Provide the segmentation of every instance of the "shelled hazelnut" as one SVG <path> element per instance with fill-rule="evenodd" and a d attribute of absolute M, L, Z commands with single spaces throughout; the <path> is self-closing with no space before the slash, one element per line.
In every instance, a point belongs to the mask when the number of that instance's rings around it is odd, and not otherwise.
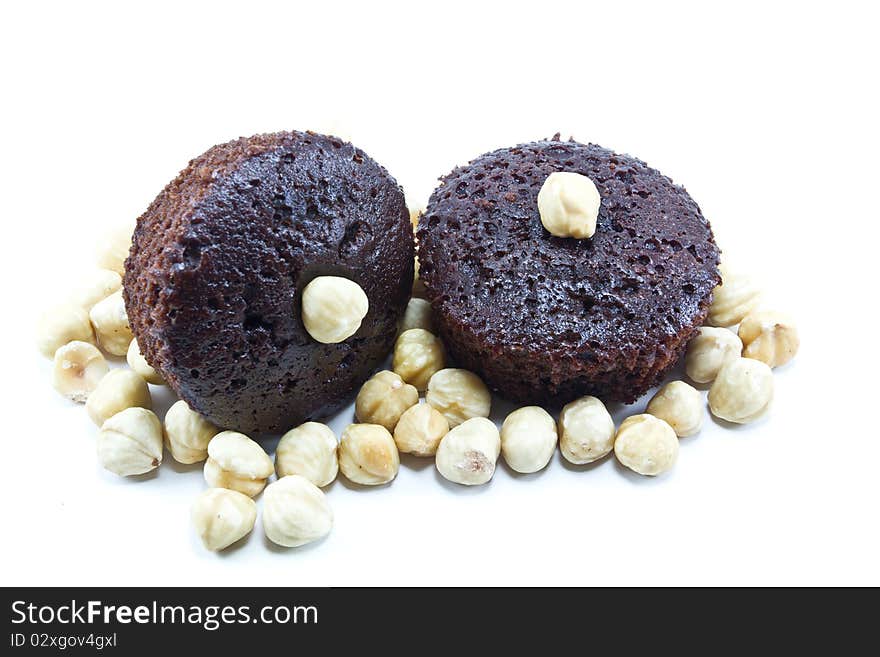
<path fill-rule="evenodd" d="M 109 367 L 102 353 L 93 345 L 87 342 L 73 341 L 57 349 L 54 356 L 53 377 L 53 387 L 61 394 L 77 403 L 84 403 L 97 386 L 100 381 L 109 371 Z"/>
<path fill-rule="evenodd" d="M 514 470 L 521 473 L 534 473 L 546 467 L 552 457 L 557 445 L 557 426 L 555 420 L 542 408 L 535 406 L 526 406 L 518 409 L 509 414 L 504 421 L 500 430 L 501 452 L 508 465 Z"/>
<path fill-rule="evenodd" d="M 427 403 L 414 405 L 403 413 L 394 430 L 393 438 L 400 452 L 412 454 L 416 456 L 431 456 L 435 455 L 440 442 L 449 430 L 449 424 L 445 416 Z"/>
<path fill-rule="evenodd" d="M 652 415 L 642 414 L 626 418 L 618 429 L 614 445 L 614 451 L 619 463 L 642 475 L 655 476 L 671 469 L 677 459 L 679 448 L 679 442 L 674 430 L 668 423 Z"/>
<path fill-rule="evenodd" d="M 743 345 L 739 337 L 733 332 L 726 328 L 710 327 L 701 327 L 698 333 L 688 344 L 685 360 L 685 367 L 686 373 L 690 379 L 698 383 L 709 383 L 714 380 L 722 366 L 728 362 L 740 357 Z"/>
<path fill-rule="evenodd" d="M 212 438 L 220 433 L 220 429 L 215 426 L 195 411 L 183 400 L 179 400 L 172 405 L 166 413 L 164 423 L 164 442 L 174 459 L 178 462 L 184 464 L 192 464 L 206 460 L 208 456 L 208 446 Z"/>
<path fill-rule="evenodd" d="M 276 449 L 275 466 L 278 476 L 297 475 L 303 476 L 320 488 L 326 486 L 335 481 L 338 471 L 338 460 L 337 455 L 338 441 L 333 431 L 325 424 L 314 422 L 306 422 L 285 433 L 282 437 Z"/>
<path fill-rule="evenodd" d="M 131 407 L 123 410 L 109 418 L 102 424 L 96 443 L 98 460 L 105 469 L 121 476 L 130 476 L 144 474 L 158 467 L 162 463 L 163 452 L 161 423 L 152 411 L 138 407 Z"/>
<path fill-rule="evenodd" d="M 155 369 L 148 364 L 140 349 L 136 339 L 132 339 L 126 354 L 127 362 L 131 369 L 140 375 L 149 383 L 156 385 L 163 385 L 164 381 Z"/>
<path fill-rule="evenodd" d="M 37 328 L 37 345 L 41 354 L 48 358 L 54 358 L 56 350 L 64 345 L 75 341 L 95 344 L 95 338 L 88 312 L 75 304 L 65 304 L 52 309 L 46 312 L 40 317 Z"/>
<path fill-rule="evenodd" d="M 800 342 L 798 332 L 794 323 L 788 316 L 770 311 L 757 311 L 749 314 L 742 321 L 739 327 L 738 334 L 744 346 L 742 355 L 747 358 L 758 360 L 773 368 L 786 364 L 794 357 L 798 350 Z"/>
<path fill-rule="evenodd" d="M 321 490 L 306 478 L 298 475 L 289 475 L 281 478 L 267 486 L 263 498 L 262 524 L 266 535 L 275 544 L 285 547 L 298 547 L 323 538 L 331 531 L 333 523 L 333 514 L 324 494 Z"/>
<path fill-rule="evenodd" d="M 97 303 L 121 289 L 122 281 L 120 274 L 108 269 L 96 269 L 77 289 L 73 295 L 74 303 L 87 312 Z"/>
<path fill-rule="evenodd" d="M 411 290 L 411 297 L 424 299 L 426 295 L 426 290 L 423 282 L 420 277 L 420 264 L 417 254 L 414 259 L 414 269 L 413 284 Z"/>
<path fill-rule="evenodd" d="M 89 317 L 100 346 L 110 354 L 118 356 L 125 356 L 133 337 L 131 329 L 129 324 L 121 289 L 95 304 L 89 312 Z"/>
<path fill-rule="evenodd" d="M 204 469 L 204 476 L 209 486 L 227 488 L 253 497 L 260 493 L 266 485 L 268 479 L 274 472 L 274 467 L 270 458 L 260 445 L 244 434 L 232 431 L 223 431 L 212 438 L 208 445 L 208 456 Z"/>
<path fill-rule="evenodd" d="M 488 417 L 491 409 L 491 395 L 487 387 L 477 375 L 464 369 L 449 368 L 438 371 L 432 375 L 428 383 L 425 401 L 443 414 L 449 422 L 450 427 L 456 426 L 471 418 L 480 417 Z"/>
<path fill-rule="evenodd" d="M 388 483 L 396 477 L 399 469 L 399 453 L 392 436 L 385 427 L 375 424 L 351 424 L 342 432 L 338 449 L 339 468 L 350 481 L 364 485 L 379 485 Z"/>
<path fill-rule="evenodd" d="M 382 370 L 371 377 L 361 388 L 356 398 L 355 411 L 357 420 L 362 423 L 380 424 L 390 431 L 393 431 L 404 411 L 419 403 L 419 393 L 415 387 L 404 382 L 400 375 L 388 370 Z"/>
<path fill-rule="evenodd" d="M 416 231 L 418 226 L 419 220 L 421 216 L 425 211 L 425 207 L 412 207 L 409 211 L 410 217 L 410 221 L 414 232 Z"/>
<path fill-rule="evenodd" d="M 409 301 L 402 318 L 400 328 L 401 332 L 416 328 L 422 329 L 432 333 L 434 330 L 431 305 L 426 299 L 412 297 Z"/>
<path fill-rule="evenodd" d="M 537 199 L 539 212 L 542 224 L 549 233 L 558 237 L 571 237 L 579 239 L 591 237 L 595 234 L 601 198 L 595 183 L 589 177 L 573 172 L 554 172 L 549 175 L 539 191 Z"/>
<path fill-rule="evenodd" d="M 604 457 L 613 450 L 615 431 L 614 422 L 601 400 L 592 396 L 584 396 L 564 406 L 561 412 L 558 425 L 560 450 L 564 458 L 570 462 L 579 465 L 591 463 Z"/>
<path fill-rule="evenodd" d="M 206 549 L 213 551 L 220 551 L 237 542 L 253 530 L 257 515 L 257 507 L 253 499 L 239 492 L 223 488 L 209 488 L 197 497 L 191 509 L 191 519 L 198 535 Z"/>
<path fill-rule="evenodd" d="M 128 256 L 131 246 L 134 229 L 134 222 L 127 222 L 112 227 L 100 234 L 97 251 L 97 263 L 99 267 L 114 271 L 120 275 L 124 275 L 124 263 Z"/>
<path fill-rule="evenodd" d="M 718 327 L 727 327 L 738 323 L 760 303 L 760 291 L 750 277 L 731 269 L 726 264 L 722 264 L 718 266 L 722 277 L 722 282 L 713 290 L 714 298 L 708 313 L 707 324 Z"/>
<path fill-rule="evenodd" d="M 148 387 L 143 378 L 131 370 L 123 369 L 116 369 L 108 372 L 100 380 L 94 390 L 90 393 L 86 402 L 86 410 L 89 416 L 99 427 L 109 418 L 127 408 L 137 407 L 152 409 L 152 401 Z"/>
<path fill-rule="evenodd" d="M 347 278 L 336 276 L 319 276 L 312 280 L 305 288 L 302 294 L 302 320 L 306 330 L 312 338 L 321 343 L 330 344 L 343 342 L 356 333 L 369 309 L 369 301 L 364 291 L 358 283 Z"/>
<path fill-rule="evenodd" d="M 404 381 L 416 387 L 417 391 L 423 391 L 427 388 L 428 382 L 434 374 L 445 366 L 445 357 L 441 341 L 431 333 L 423 329 L 416 328 L 405 331 L 399 335 L 395 344 L 393 353 L 392 368 Z"/>
<path fill-rule="evenodd" d="M 739 358 L 726 364 L 718 374 L 708 393 L 708 401 L 712 414 L 726 421 L 743 424 L 756 420 L 767 412 L 772 402 L 774 387 L 772 371 L 768 365 L 758 360 L 747 358 Z"/>
<path fill-rule="evenodd" d="M 702 397 L 696 389 L 682 381 L 672 381 L 662 386 L 649 402 L 645 412 L 669 423 L 678 437 L 685 437 L 697 434 L 702 426 L 704 415 L 704 410 Z"/>
<path fill-rule="evenodd" d="M 496 464 L 501 448 L 501 441 L 498 429 L 492 421 L 482 417 L 476 417 L 466 421 L 450 430 L 441 441 L 436 454 L 435 464 L 438 471 L 446 480 L 465 485 L 481 485 L 491 480 L 495 472 Z"/>

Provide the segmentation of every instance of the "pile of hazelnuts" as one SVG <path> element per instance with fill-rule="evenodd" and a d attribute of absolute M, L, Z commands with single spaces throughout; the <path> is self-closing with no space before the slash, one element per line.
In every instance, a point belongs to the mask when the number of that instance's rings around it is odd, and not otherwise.
<path fill-rule="evenodd" d="M 398 474 L 401 453 L 434 458 L 437 471 L 450 482 L 475 486 L 491 481 L 500 455 L 514 472 L 535 473 L 547 467 L 558 446 L 563 457 L 573 464 L 589 464 L 613 452 L 620 463 L 640 475 L 655 476 L 671 470 L 677 458 L 680 438 L 700 432 L 706 411 L 701 390 L 681 380 L 666 382 L 650 400 L 645 413 L 629 416 L 617 428 L 604 403 L 594 396 L 584 396 L 565 405 L 557 419 L 538 405 L 518 408 L 505 417 L 500 429 L 489 419 L 493 397 L 476 373 L 447 366 L 446 351 L 432 324 L 431 309 L 417 275 L 392 356 L 391 369 L 379 371 L 362 386 L 355 401 L 355 420 L 337 437 L 327 424 L 308 421 L 282 435 L 273 460 L 260 444 L 240 432 L 220 430 L 181 401 L 174 403 L 161 422 L 153 411 L 149 385 L 164 385 L 160 375 L 145 361 L 129 327 L 121 292 L 121 273 L 132 237 L 128 226 L 103 240 L 96 274 L 65 302 L 45 315 L 39 327 L 39 350 L 54 361 L 53 386 L 72 401 L 82 403 L 98 427 L 97 456 L 103 467 L 121 476 L 142 475 L 160 466 L 166 448 L 178 463 L 204 463 L 204 477 L 209 486 L 192 504 L 192 521 L 206 549 L 222 550 L 250 534 L 257 519 L 256 497 L 262 494 L 262 524 L 267 537 L 280 546 L 295 547 L 327 536 L 334 519 L 323 491 L 341 473 L 352 482 L 366 486 L 389 484 Z M 684 370 L 693 383 L 708 387 L 708 410 L 722 421 L 740 424 L 755 421 L 769 410 L 773 395 L 773 368 L 787 363 L 796 353 L 800 342 L 793 322 L 781 314 L 760 309 L 760 292 L 750 278 L 721 265 L 722 283 L 715 290 L 707 322 L 688 346 Z M 315 340 L 324 343 L 342 342 L 356 332 L 370 304 L 356 281 L 328 276 L 312 280 L 301 295 L 303 326 Z M 577 173 L 551 174 L 538 199 L 542 222 L 552 234 L 586 240 L 594 233 L 600 200 L 592 182 Z M 110 370 L 104 355 L 126 357 L 129 368 Z M 420 213 L 411 214 L 414 228 Z"/>

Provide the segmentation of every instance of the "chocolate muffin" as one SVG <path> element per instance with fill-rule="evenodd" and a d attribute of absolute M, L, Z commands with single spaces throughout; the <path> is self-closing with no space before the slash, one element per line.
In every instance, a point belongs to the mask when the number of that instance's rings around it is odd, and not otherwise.
<path fill-rule="evenodd" d="M 402 190 L 386 170 L 357 148 L 336 138 L 311 133 L 288 132 L 243 138 L 214 147 L 190 162 L 139 217 L 124 275 L 124 295 L 131 327 L 146 359 L 184 401 L 220 427 L 258 433 L 281 431 L 336 410 L 384 359 L 394 342 L 398 319 L 405 306 L 412 282 L 414 241 Z M 321 344 L 307 334 L 300 316 L 302 291 L 313 278 L 326 275 L 341 276 L 357 282 L 369 298 L 369 311 L 355 334 L 339 344 Z"/>
<path fill-rule="evenodd" d="M 446 347 L 461 366 L 479 373 L 491 387 L 515 401 L 554 405 L 591 393 L 605 401 L 632 402 L 657 383 L 676 362 L 692 336 L 705 319 L 719 275 L 717 268 L 719 252 L 708 223 L 687 191 L 641 161 L 591 144 L 560 141 L 558 134 L 553 139 L 501 149 L 483 155 L 446 176 L 431 197 L 418 229 L 420 275 Z M 559 171 L 575 172 L 593 179 L 602 199 L 595 233 L 590 239 L 556 238 L 543 229 L 536 198 L 548 174 Z"/>

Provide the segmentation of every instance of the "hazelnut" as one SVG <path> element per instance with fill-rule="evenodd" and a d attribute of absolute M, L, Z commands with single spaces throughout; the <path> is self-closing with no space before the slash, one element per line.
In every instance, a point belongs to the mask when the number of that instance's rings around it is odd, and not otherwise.
<path fill-rule="evenodd" d="M 440 474 L 449 481 L 465 485 L 478 485 L 486 483 L 492 479 L 501 447 L 501 441 L 498 429 L 492 421 L 482 417 L 477 417 L 468 420 L 450 430 L 441 441 L 437 450 L 435 465 Z"/>
<path fill-rule="evenodd" d="M 386 484 L 395 478 L 399 469 L 399 453 L 392 436 L 385 427 L 375 424 L 350 424 L 342 433 L 338 449 L 339 468 L 350 481 L 364 485 L 375 485 Z"/>
<path fill-rule="evenodd" d="M 401 321 L 400 330 L 401 332 L 416 328 L 422 329 L 433 333 L 434 329 L 433 325 L 431 304 L 426 300 L 419 298 L 410 298 L 403 317 Z"/>
<path fill-rule="evenodd" d="M 306 422 L 284 434 L 277 446 L 275 457 L 275 468 L 279 477 L 290 475 L 301 475 L 319 487 L 327 486 L 335 480 L 338 470 L 337 448 L 338 444 L 335 434 L 326 424 L 315 422 Z"/>
<path fill-rule="evenodd" d="M 99 345 L 110 354 L 118 356 L 126 355 L 133 336 L 128 320 L 121 289 L 94 305 L 89 313 L 89 317 L 96 333 Z"/>
<path fill-rule="evenodd" d="M 209 488 L 197 497 L 191 509 L 191 519 L 198 535 L 206 549 L 213 551 L 220 551 L 230 546 L 251 532 L 255 524 L 257 513 L 256 503 L 249 497 L 239 492 L 223 488 Z"/>
<path fill-rule="evenodd" d="M 90 275 L 89 280 L 83 283 L 73 295 L 74 302 L 87 312 L 97 303 L 117 291 L 121 289 L 122 283 L 120 274 L 114 271 L 107 269 L 97 269 L 94 273 Z"/>
<path fill-rule="evenodd" d="M 714 289 L 714 300 L 710 307 L 707 319 L 707 323 L 712 326 L 723 327 L 731 326 L 739 322 L 760 303 L 760 292 L 756 285 L 748 276 L 729 269 L 726 264 L 720 264 L 719 269 L 722 276 L 722 283 Z"/>
<path fill-rule="evenodd" d="M 414 405 L 402 414 L 394 430 L 393 438 L 400 452 L 412 454 L 416 456 L 433 456 L 436 452 L 440 442 L 449 430 L 449 424 L 445 416 L 427 403 Z"/>
<path fill-rule="evenodd" d="M 564 406 L 559 417 L 559 440 L 560 450 L 564 458 L 574 464 L 585 464 L 593 462 L 604 457 L 613 449 L 615 430 L 614 422 L 601 400 L 592 396 L 584 396 Z"/>
<path fill-rule="evenodd" d="M 426 289 L 420 277 L 420 265 L 417 255 L 414 260 L 414 268 L 413 285 L 411 291 L 411 298 L 424 298 L 426 295 Z"/>
<path fill-rule="evenodd" d="M 742 355 L 747 358 L 758 360 L 773 368 L 786 364 L 795 356 L 799 347 L 799 339 L 798 332 L 792 320 L 786 316 L 778 313 L 767 311 L 750 312 L 742 321 L 739 327 L 738 334 L 744 346 Z"/>
<path fill-rule="evenodd" d="M 423 329 L 416 328 L 407 330 L 400 334 L 395 344 L 393 353 L 392 368 L 406 382 L 416 387 L 418 391 L 424 391 L 431 377 L 445 366 L 445 360 L 443 348 L 441 341 L 431 333 Z"/>
<path fill-rule="evenodd" d="M 133 339 L 129 345 L 126 356 L 127 361 L 132 370 L 139 374 L 149 383 L 156 385 L 163 385 L 164 381 L 155 369 L 148 364 L 140 349 L 136 339 Z"/>
<path fill-rule="evenodd" d="M 702 426 L 704 414 L 702 397 L 699 391 L 682 381 L 672 381 L 663 386 L 651 399 L 646 409 L 647 413 L 667 422 L 673 429 L 678 437 L 685 437 L 697 434 Z"/>
<path fill-rule="evenodd" d="M 698 383 L 708 383 L 714 380 L 722 366 L 730 361 L 740 357 L 742 350 L 742 343 L 739 337 L 727 328 L 701 327 L 698 334 L 689 342 L 685 359 L 685 369 L 689 378 Z"/>
<path fill-rule="evenodd" d="M 137 407 L 148 409 L 152 408 L 152 401 L 147 384 L 140 376 L 131 370 L 123 369 L 113 369 L 101 378 L 94 390 L 90 393 L 86 402 L 86 411 L 95 424 L 102 425 L 107 419 L 128 408 Z"/>
<path fill-rule="evenodd" d="M 355 411 L 357 420 L 363 423 L 379 424 L 392 432 L 404 411 L 419 403 L 419 394 L 415 387 L 404 382 L 398 374 L 384 369 L 372 376 L 361 388 L 356 399 Z"/>
<path fill-rule="evenodd" d="M 261 446 L 246 435 L 232 431 L 223 431 L 212 438 L 208 445 L 208 456 L 204 469 L 204 476 L 209 486 L 227 488 L 254 497 L 262 491 L 268 479 L 274 472 L 273 463 Z"/>
<path fill-rule="evenodd" d="M 679 442 L 674 430 L 668 423 L 652 415 L 642 414 L 626 418 L 618 429 L 614 444 L 614 451 L 619 463 L 640 474 L 654 476 L 670 470 L 677 459 L 679 448 Z"/>
<path fill-rule="evenodd" d="M 124 224 L 115 226 L 106 231 L 100 238 L 97 250 L 97 263 L 99 267 L 113 271 L 121 275 L 124 275 L 124 263 L 128 256 L 131 246 L 134 229 L 134 222 L 127 222 Z"/>
<path fill-rule="evenodd" d="M 414 233 L 417 229 L 420 217 L 425 211 L 425 207 L 416 207 L 409 210 L 410 220 Z"/>
<path fill-rule="evenodd" d="M 552 457 L 557 445 L 557 428 L 555 420 L 542 408 L 535 406 L 526 406 L 518 409 L 509 414 L 504 421 L 500 430 L 501 452 L 508 465 L 514 470 L 521 473 L 534 473 L 546 467 Z"/>
<path fill-rule="evenodd" d="M 302 320 L 307 332 L 317 341 L 326 344 L 339 343 L 345 341 L 357 332 L 369 308 L 369 301 L 363 289 L 355 282 L 349 279 L 337 276 L 319 276 L 311 281 L 304 289 L 302 295 Z"/>
<path fill-rule="evenodd" d="M 442 413 L 449 422 L 451 428 L 471 418 L 478 417 L 488 417 L 491 409 L 491 395 L 487 387 L 477 375 L 464 369 L 448 368 L 437 371 L 430 379 L 425 399 L 432 406 Z"/>
<path fill-rule="evenodd" d="M 179 400 L 170 407 L 165 415 L 164 426 L 164 441 L 172 456 L 178 463 L 191 464 L 203 461 L 208 457 L 208 446 L 212 438 L 221 430 L 209 422 L 197 412 L 191 409 L 185 401 Z"/>
<path fill-rule="evenodd" d="M 98 460 L 104 468 L 120 476 L 128 476 L 144 474 L 158 467 L 162 461 L 163 454 L 161 422 L 152 411 L 137 407 L 129 407 L 115 414 L 103 423 L 97 437 L 97 450 Z"/>
<path fill-rule="evenodd" d="M 542 224 L 549 233 L 558 237 L 572 237 L 580 239 L 592 237 L 595 233 L 601 198 L 597 187 L 589 177 L 573 172 L 554 172 L 547 177 L 538 194 L 537 203 Z"/>
<path fill-rule="evenodd" d="M 333 524 L 333 514 L 324 494 L 321 490 L 306 478 L 298 475 L 287 475 L 268 485 L 264 494 L 262 522 L 266 536 L 273 542 L 284 547 L 297 547 L 321 539 L 329 533 Z"/>
<path fill-rule="evenodd" d="M 766 413 L 771 404 L 774 390 L 772 371 L 768 365 L 760 361 L 748 358 L 738 358 L 726 364 L 720 371 L 708 393 L 708 401 L 711 412 L 717 417 L 735 423 L 747 423 L 757 419 Z"/>
<path fill-rule="evenodd" d="M 57 349 L 70 342 L 76 341 L 94 344 L 95 338 L 88 312 L 74 304 L 67 304 L 55 308 L 43 314 L 40 318 L 37 328 L 37 345 L 40 352 L 47 358 L 53 358 Z"/>
<path fill-rule="evenodd" d="M 102 353 L 93 345 L 87 342 L 73 341 L 57 349 L 54 356 L 53 385 L 58 392 L 77 403 L 84 403 L 103 377 L 108 373 L 109 367 Z"/>

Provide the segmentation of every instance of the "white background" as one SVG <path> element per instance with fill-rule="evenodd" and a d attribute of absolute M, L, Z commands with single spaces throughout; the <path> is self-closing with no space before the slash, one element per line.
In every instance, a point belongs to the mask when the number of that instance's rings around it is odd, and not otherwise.
<path fill-rule="evenodd" d="M 877 306 L 878 227 L 877 22 L 864 3 L 562 3 L 546 1 L 527 3 L 307 3 L 121 3 L 20 3 L 4 5 L 0 17 L 3 245 L 2 398 L 2 584 L 184 585 L 543 584 L 880 584 L 878 527 Z M 621 470 L 612 458 L 586 469 L 566 466 L 558 457 L 539 475 L 515 476 L 502 465 L 490 485 L 469 490 L 440 480 L 430 461 L 406 458 L 396 481 L 380 489 L 358 489 L 340 479 L 327 490 L 337 521 L 326 541 L 296 551 L 273 548 L 258 527 L 245 544 L 220 556 L 203 551 L 189 524 L 189 505 L 204 485 L 199 467 L 176 466 L 169 457 L 156 476 L 123 481 L 95 465 L 95 429 L 82 410 L 50 389 L 50 365 L 34 348 L 33 325 L 39 310 L 64 293 L 93 262 L 94 245 L 104 226 L 135 217 L 190 158 L 219 142 L 259 132 L 306 128 L 346 135 L 387 167 L 415 202 L 425 201 L 438 176 L 486 150 L 561 133 L 639 156 L 686 186 L 710 219 L 726 256 L 761 279 L 773 306 L 798 318 L 803 348 L 794 363 L 776 372 L 777 399 L 769 418 L 733 431 L 708 418 L 700 436 L 684 439 L 675 471 L 654 480 Z M 338 430 L 352 419 L 348 410 L 330 423 Z M 160 411 L 171 398 L 156 388 Z"/>

